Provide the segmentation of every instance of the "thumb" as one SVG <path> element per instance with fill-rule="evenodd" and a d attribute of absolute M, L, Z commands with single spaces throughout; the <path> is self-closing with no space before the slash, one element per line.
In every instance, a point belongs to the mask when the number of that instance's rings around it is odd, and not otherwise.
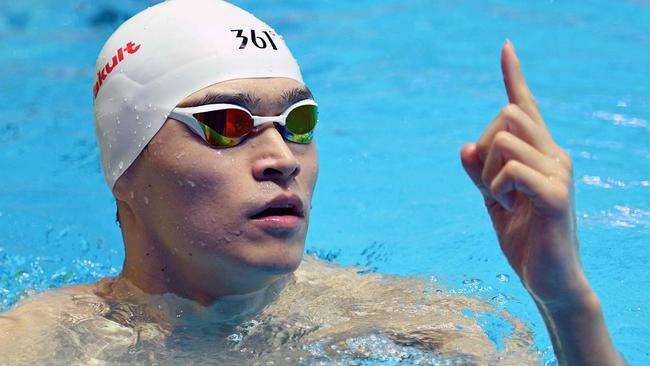
<path fill-rule="evenodd" d="M 472 181 L 480 191 L 487 202 L 493 200 L 489 191 L 482 181 L 481 177 L 483 169 L 483 164 L 479 156 L 477 148 L 475 143 L 468 143 L 463 146 L 461 150 L 461 162 L 465 171 Z"/>

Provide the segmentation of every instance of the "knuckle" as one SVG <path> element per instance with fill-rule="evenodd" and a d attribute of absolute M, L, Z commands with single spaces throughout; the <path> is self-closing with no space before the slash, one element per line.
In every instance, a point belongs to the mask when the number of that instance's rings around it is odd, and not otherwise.
<path fill-rule="evenodd" d="M 508 176 L 511 177 L 513 176 L 519 171 L 521 162 L 520 164 L 517 160 L 510 160 L 504 165 L 503 169 L 504 173 Z"/>
<path fill-rule="evenodd" d="M 510 103 L 503 108 L 501 112 L 502 118 L 509 120 L 513 119 L 517 116 L 519 111 L 519 107 L 517 105 Z"/>
<path fill-rule="evenodd" d="M 505 128 L 512 133 L 517 134 L 521 131 L 525 130 L 525 123 L 524 119 L 525 114 L 517 105 L 511 104 L 506 107 L 508 111 L 505 111 L 502 117 L 505 123 Z"/>
<path fill-rule="evenodd" d="M 561 209 L 568 207 L 570 203 L 571 196 L 571 192 L 569 186 L 562 184 L 564 185 L 559 185 L 554 189 L 553 194 L 555 204 L 556 208 Z"/>
<path fill-rule="evenodd" d="M 500 149 L 504 149 L 508 147 L 510 143 L 511 139 L 511 134 L 508 132 L 503 130 L 498 132 L 495 135 L 493 144 L 495 148 Z"/>
<path fill-rule="evenodd" d="M 557 145 L 556 152 L 554 153 L 555 161 L 556 161 L 565 169 L 566 169 L 569 174 L 571 174 L 573 170 L 573 162 L 569 154 L 564 150 L 558 146 Z"/>

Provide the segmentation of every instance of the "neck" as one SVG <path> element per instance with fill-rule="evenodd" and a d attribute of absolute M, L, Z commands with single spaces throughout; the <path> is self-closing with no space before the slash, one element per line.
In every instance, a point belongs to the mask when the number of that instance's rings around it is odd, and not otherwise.
<path fill-rule="evenodd" d="M 260 290 L 241 295 L 222 296 L 208 307 L 199 303 L 172 293 L 156 294 L 147 293 L 143 291 L 124 277 L 110 278 L 103 279 L 97 283 L 95 293 L 105 299 L 125 303 L 134 304 L 141 308 L 147 319 L 153 321 L 170 330 L 180 326 L 191 326 L 195 324 L 203 326 L 207 324 L 237 324 L 254 316 L 260 312 L 270 303 L 274 301 L 286 285 L 292 280 L 292 276 L 286 276 L 281 279 Z"/>
<path fill-rule="evenodd" d="M 273 274 L 262 269 L 246 268 L 228 262 L 224 260 L 214 260 L 207 263 L 199 258 L 194 259 L 190 262 L 185 257 L 181 258 L 167 250 L 158 236 L 146 230 L 145 226 L 133 214 L 130 210 L 120 210 L 120 216 L 126 251 L 126 256 L 122 272 L 120 277 L 129 282 L 145 293 L 152 294 L 165 294 L 170 293 L 180 297 L 194 301 L 204 306 L 211 305 L 221 298 L 229 296 L 244 295 L 261 291 L 280 280 L 290 279 L 291 274 Z"/>

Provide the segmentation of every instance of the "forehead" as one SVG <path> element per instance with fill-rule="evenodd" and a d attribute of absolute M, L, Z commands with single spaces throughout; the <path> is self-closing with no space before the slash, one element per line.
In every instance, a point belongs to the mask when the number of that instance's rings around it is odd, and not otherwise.
<path fill-rule="evenodd" d="M 230 97 L 236 101 L 242 101 L 232 104 L 247 104 L 246 106 L 250 107 L 262 105 L 282 107 L 284 102 L 299 99 L 309 99 L 313 98 L 308 88 L 303 84 L 295 80 L 287 78 L 251 78 L 249 79 L 238 79 L 221 82 L 207 87 L 193 93 L 181 101 L 178 105 L 180 107 L 185 107 L 208 104 L 215 104 L 210 101 L 217 99 L 221 100 Z M 297 99 L 295 94 L 298 94 Z"/>

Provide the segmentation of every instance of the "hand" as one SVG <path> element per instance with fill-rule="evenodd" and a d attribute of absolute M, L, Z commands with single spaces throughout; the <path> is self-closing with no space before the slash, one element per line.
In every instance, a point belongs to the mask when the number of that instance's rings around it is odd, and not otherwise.
<path fill-rule="evenodd" d="M 579 258 L 576 231 L 572 176 L 572 164 L 570 158 L 553 140 L 547 129 L 533 97 L 525 81 L 512 43 L 507 41 L 502 50 L 501 63 L 505 86 L 510 104 L 504 107 L 476 143 L 465 145 L 461 152 L 461 159 L 466 172 L 482 193 L 502 250 L 524 285 L 538 303 L 548 306 L 567 306 L 590 292 Z"/>
<path fill-rule="evenodd" d="M 482 193 L 502 250 L 511 265 L 535 301 L 548 329 L 559 365 L 622 365 L 626 364 L 613 345 L 601 311 L 599 300 L 589 285 L 579 259 L 572 177 L 572 163 L 567 154 L 554 142 L 547 129 L 533 97 L 527 86 L 512 44 L 508 41 L 503 47 L 501 65 L 509 101 L 475 144 L 467 144 L 461 150 L 461 160 L 467 173 Z"/>

